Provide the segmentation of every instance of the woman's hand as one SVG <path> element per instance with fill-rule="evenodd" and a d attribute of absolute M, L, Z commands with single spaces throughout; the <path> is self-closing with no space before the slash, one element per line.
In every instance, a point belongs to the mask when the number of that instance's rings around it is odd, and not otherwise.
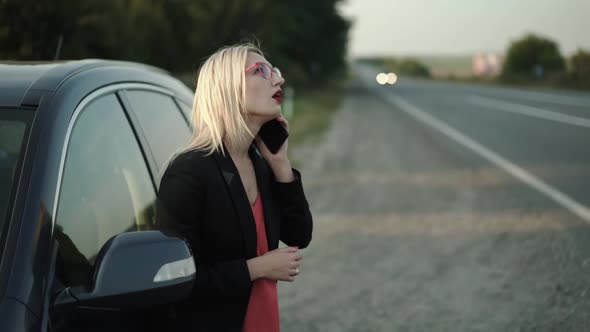
<path fill-rule="evenodd" d="M 267 252 L 267 253 L 261 256 L 251 259 L 247 261 L 248 267 L 250 271 L 251 280 L 262 278 L 292 282 L 299 273 L 299 269 L 302 260 L 302 256 L 297 247 L 286 247 Z"/>
<path fill-rule="evenodd" d="M 276 153 L 272 154 L 259 136 L 257 135 L 255 139 L 256 140 L 256 144 L 264 159 L 268 162 L 274 173 L 277 181 L 282 182 L 293 182 L 294 177 L 288 157 L 288 138 Z M 279 121 L 288 132 L 289 130 L 289 122 L 281 115 L 275 120 Z"/>

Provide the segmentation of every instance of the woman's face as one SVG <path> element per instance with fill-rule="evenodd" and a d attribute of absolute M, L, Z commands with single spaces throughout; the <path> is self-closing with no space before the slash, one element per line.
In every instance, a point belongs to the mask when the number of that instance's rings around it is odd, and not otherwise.
<path fill-rule="evenodd" d="M 271 69 L 272 66 L 264 57 L 256 53 L 249 52 L 246 61 L 246 68 L 251 68 L 245 73 L 246 93 L 246 110 L 250 118 L 256 119 L 260 119 L 262 123 L 278 117 L 281 111 L 281 103 L 283 98 L 281 86 L 285 80 L 272 70 L 272 76 L 268 79 L 264 77 L 257 66 L 251 67 L 258 62 L 266 63 Z"/>

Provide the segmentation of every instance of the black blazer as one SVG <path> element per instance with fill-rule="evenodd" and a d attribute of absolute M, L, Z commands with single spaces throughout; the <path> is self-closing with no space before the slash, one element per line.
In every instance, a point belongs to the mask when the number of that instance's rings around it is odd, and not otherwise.
<path fill-rule="evenodd" d="M 241 331 L 252 287 L 246 260 L 256 257 L 257 239 L 254 217 L 238 171 L 229 154 L 214 153 L 208 157 L 204 151 L 184 152 L 175 158 L 165 171 L 161 180 L 156 211 L 156 221 L 160 229 L 180 234 L 188 240 L 196 262 L 196 281 L 190 299 L 175 307 L 172 322 L 178 330 L 205 331 Z M 263 205 L 268 246 L 269 250 L 277 249 L 279 240 L 290 246 L 308 247 L 312 236 L 312 218 L 303 190 L 300 173 L 293 169 L 296 180 L 290 183 L 280 183 L 275 180 L 271 169 L 253 145 L 248 153 L 252 160 Z"/>

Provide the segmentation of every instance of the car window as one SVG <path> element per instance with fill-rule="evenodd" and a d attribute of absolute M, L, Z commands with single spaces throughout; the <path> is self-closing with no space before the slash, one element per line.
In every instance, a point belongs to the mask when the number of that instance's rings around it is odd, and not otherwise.
<path fill-rule="evenodd" d="M 187 144 L 190 138 L 190 132 L 189 127 L 181 112 L 172 97 L 157 92 L 141 90 L 128 90 L 127 95 L 128 99 L 138 119 L 154 155 L 157 164 L 160 170 L 164 169 L 169 159 L 180 149 Z"/>
<path fill-rule="evenodd" d="M 9 198 L 12 186 L 15 179 L 17 162 L 20 154 L 26 127 L 25 123 L 20 121 L 4 120 L 0 119 L 0 226 L 4 223 L 5 216 L 9 202 Z"/>
<path fill-rule="evenodd" d="M 67 286 L 80 285 L 88 282 L 96 254 L 105 242 L 118 233 L 153 228 L 155 191 L 140 148 L 119 102 L 114 95 L 107 95 L 94 100 L 82 111 L 73 128 L 68 146 L 58 206 L 57 217 L 56 237 L 60 245 L 60 258 L 58 268 L 59 279 Z"/>
<path fill-rule="evenodd" d="M 185 116 L 185 117 L 191 126 L 192 107 L 180 101 L 177 101 L 177 102 Z"/>

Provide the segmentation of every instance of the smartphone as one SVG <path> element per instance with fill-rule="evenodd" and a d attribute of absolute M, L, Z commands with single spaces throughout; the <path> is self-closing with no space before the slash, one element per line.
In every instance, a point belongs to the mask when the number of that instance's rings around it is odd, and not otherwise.
<path fill-rule="evenodd" d="M 264 143 L 272 154 L 276 154 L 281 147 L 287 139 L 289 135 L 288 132 L 278 120 L 274 119 L 267 122 L 260 128 L 260 130 L 258 134 Z"/>

